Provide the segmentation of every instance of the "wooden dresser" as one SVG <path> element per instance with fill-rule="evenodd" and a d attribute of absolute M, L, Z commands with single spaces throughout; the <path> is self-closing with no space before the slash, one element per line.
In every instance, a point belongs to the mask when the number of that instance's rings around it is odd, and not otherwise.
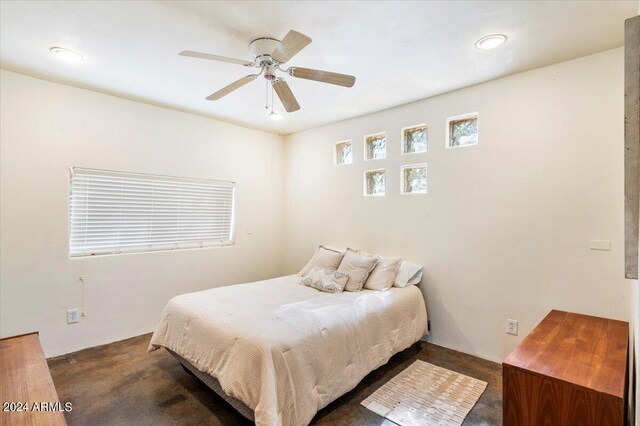
<path fill-rule="evenodd" d="M 508 426 L 567 425 L 620 426 L 625 425 L 627 405 L 627 382 L 629 327 L 627 322 L 613 320 L 553 310 L 544 319 L 507 358 L 503 363 L 503 423 Z"/>
<path fill-rule="evenodd" d="M 2 405 L 2 410 L 0 414 L 0 425 L 39 425 L 48 426 L 67 425 L 62 410 L 65 404 L 60 404 L 38 336 L 38 332 L 0 339 L 0 398 Z"/>

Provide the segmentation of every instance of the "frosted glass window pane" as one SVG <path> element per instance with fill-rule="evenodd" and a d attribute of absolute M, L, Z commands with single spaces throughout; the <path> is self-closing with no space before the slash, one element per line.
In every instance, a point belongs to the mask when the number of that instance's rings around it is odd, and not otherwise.
<path fill-rule="evenodd" d="M 385 194 L 386 179 L 385 178 L 385 171 L 383 170 L 365 171 L 365 189 L 367 195 L 372 195 L 381 196 Z"/>
<path fill-rule="evenodd" d="M 473 145 L 478 143 L 478 117 L 467 117 L 457 120 L 452 120 L 449 124 L 449 147 L 455 147 L 460 146 Z"/>
<path fill-rule="evenodd" d="M 426 165 L 417 165 L 415 166 L 409 166 L 403 167 L 403 193 L 427 193 L 427 169 Z"/>
<path fill-rule="evenodd" d="M 367 136 L 365 140 L 365 152 L 367 160 L 382 159 L 386 158 L 386 134 L 384 133 L 368 136 Z"/>
<path fill-rule="evenodd" d="M 407 154 L 412 153 L 419 153 L 427 151 L 427 141 L 428 137 L 427 132 L 427 126 L 417 126 L 412 128 L 404 129 L 403 134 L 403 153 Z"/>
<path fill-rule="evenodd" d="M 346 142 L 342 142 L 335 145 L 335 149 L 336 161 L 337 164 L 348 164 L 352 163 L 352 144 L 350 140 Z"/>

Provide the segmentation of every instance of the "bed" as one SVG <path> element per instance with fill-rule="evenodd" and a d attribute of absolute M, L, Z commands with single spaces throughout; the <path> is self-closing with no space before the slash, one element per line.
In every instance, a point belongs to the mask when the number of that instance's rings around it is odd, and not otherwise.
<path fill-rule="evenodd" d="M 258 425 L 307 425 L 320 409 L 355 387 L 368 373 L 387 362 L 391 356 L 407 348 L 422 338 L 427 333 L 427 314 L 422 294 L 416 286 L 379 291 L 365 290 L 359 292 L 325 293 L 299 284 L 299 276 L 292 275 L 258 282 L 228 286 L 178 296 L 171 299 L 163 311 L 160 322 L 151 339 L 149 351 L 164 347 L 188 369 Z"/>

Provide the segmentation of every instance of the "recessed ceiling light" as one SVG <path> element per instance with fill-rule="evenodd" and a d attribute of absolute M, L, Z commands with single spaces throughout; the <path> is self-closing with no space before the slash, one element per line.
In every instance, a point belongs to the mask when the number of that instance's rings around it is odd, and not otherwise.
<path fill-rule="evenodd" d="M 50 53 L 62 61 L 67 62 L 80 62 L 83 60 L 83 56 L 77 52 L 72 50 L 60 47 L 50 47 Z"/>
<path fill-rule="evenodd" d="M 272 120 L 275 121 L 281 120 L 284 117 L 280 114 L 273 111 L 269 113 L 267 117 Z"/>
<path fill-rule="evenodd" d="M 504 34 L 493 34 L 492 35 L 488 35 L 478 40 L 475 45 L 478 49 L 489 50 L 495 48 L 501 45 L 506 42 L 507 38 Z"/>

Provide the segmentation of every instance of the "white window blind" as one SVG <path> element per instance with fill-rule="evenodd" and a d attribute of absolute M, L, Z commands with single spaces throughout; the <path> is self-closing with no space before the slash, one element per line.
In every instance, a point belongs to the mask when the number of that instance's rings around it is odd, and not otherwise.
<path fill-rule="evenodd" d="M 234 216 L 234 196 L 235 186 L 233 182 L 193 179 L 76 168 L 71 168 L 69 203 L 70 242 L 70 257 L 131 252 L 138 252 L 229 245 L 233 243 Z"/>

